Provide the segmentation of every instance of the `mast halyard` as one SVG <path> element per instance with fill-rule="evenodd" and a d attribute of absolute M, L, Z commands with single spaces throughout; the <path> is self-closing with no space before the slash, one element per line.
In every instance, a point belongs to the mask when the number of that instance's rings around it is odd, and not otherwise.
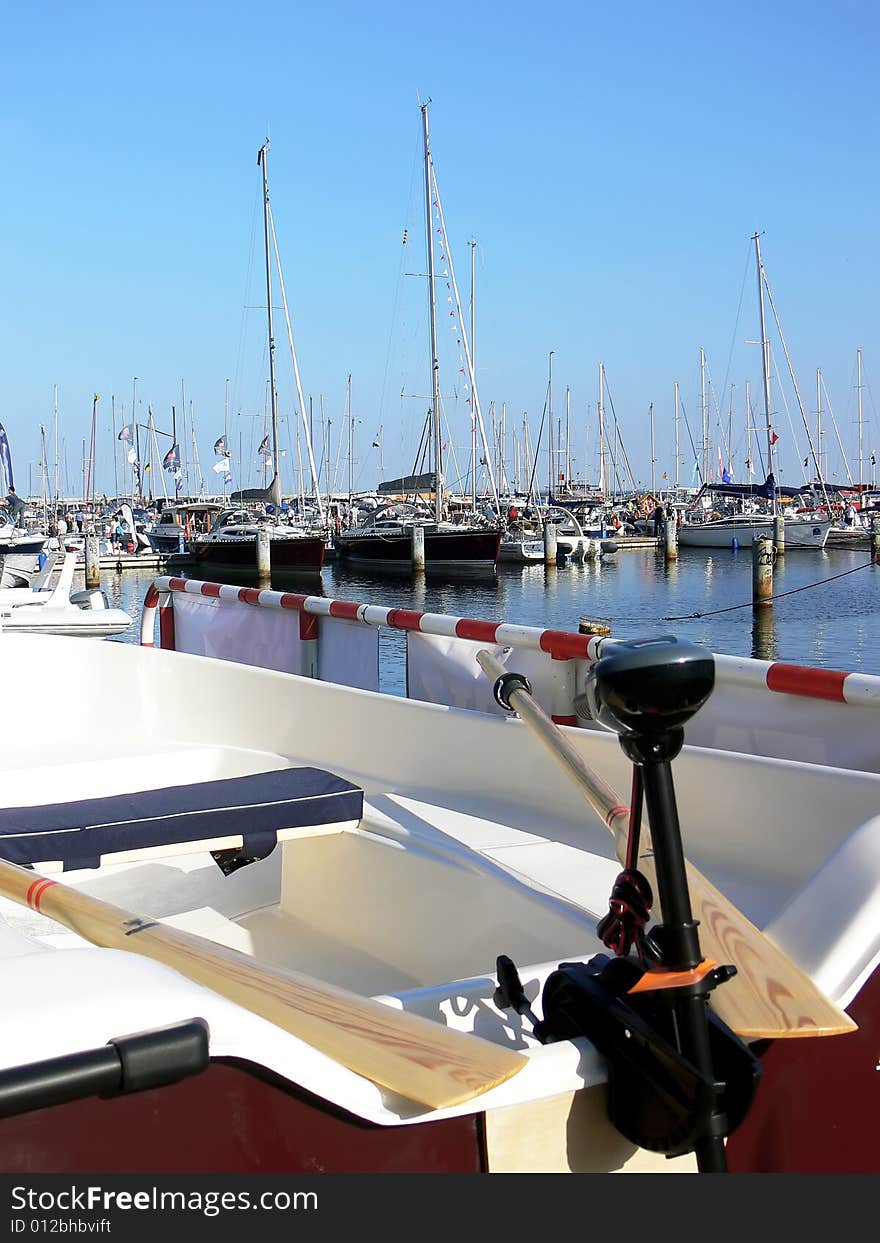
<path fill-rule="evenodd" d="M 777 511 L 777 504 L 773 458 L 773 435 L 771 423 L 770 371 L 769 342 L 766 331 L 764 300 L 764 277 L 759 235 L 756 231 L 753 239 L 755 243 L 757 275 L 759 291 L 760 337 L 762 349 L 762 360 L 765 416 L 767 437 L 768 467 L 768 478 L 772 476 L 773 488 L 772 505 L 774 515 Z"/>
<path fill-rule="evenodd" d="M 267 155 L 269 144 L 268 138 L 258 152 L 257 161 L 262 171 L 264 210 L 264 227 L 267 303 L 268 344 L 269 350 L 270 392 L 273 462 L 273 477 L 271 485 L 271 495 L 276 512 L 280 511 L 281 501 L 281 493 L 279 471 L 277 397 L 275 373 L 275 347 L 272 310 L 272 293 L 270 251 L 270 216 L 267 168 Z"/>
<path fill-rule="evenodd" d="M 428 116 L 428 102 L 421 105 L 423 126 L 424 153 L 426 229 L 429 297 L 431 377 L 431 408 L 435 485 L 435 522 L 440 523 L 442 519 L 442 478 L 438 351 L 437 353 L 435 278 L 432 209 L 431 162 Z"/>

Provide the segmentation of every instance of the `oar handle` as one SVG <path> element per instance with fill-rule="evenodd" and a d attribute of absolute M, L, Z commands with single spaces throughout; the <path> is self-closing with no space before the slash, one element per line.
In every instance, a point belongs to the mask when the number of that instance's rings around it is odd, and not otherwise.
<path fill-rule="evenodd" d="M 282 1028 L 359 1074 L 403 1096 L 438 1109 L 462 1103 L 507 1080 L 523 1068 L 526 1059 L 512 1050 L 300 973 L 289 972 L 222 945 L 94 898 L 82 891 L 0 860 L 0 894 L 59 922 L 95 945 L 136 953 L 165 964 L 190 979 Z"/>
<path fill-rule="evenodd" d="M 560 730 L 523 685 L 521 679 L 517 682 L 509 681 L 501 693 L 511 709 L 515 710 L 551 754 L 576 783 L 604 825 L 614 836 L 618 858 L 624 862 L 629 824 L 630 810 L 622 801 L 616 791 L 599 776 L 591 771 Z M 509 673 L 493 654 L 486 650 L 480 650 L 475 657 L 482 670 L 497 686 Z"/>

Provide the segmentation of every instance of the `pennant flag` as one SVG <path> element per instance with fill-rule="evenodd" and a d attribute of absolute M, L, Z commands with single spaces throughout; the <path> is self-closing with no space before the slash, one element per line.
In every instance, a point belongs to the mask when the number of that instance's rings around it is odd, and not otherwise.
<path fill-rule="evenodd" d="M 151 465 L 149 462 L 144 466 L 143 470 L 144 474 L 149 473 L 151 469 Z"/>
<path fill-rule="evenodd" d="M 377 439 L 372 442 L 372 447 L 380 448 L 380 443 Z"/>
<path fill-rule="evenodd" d="M 731 477 L 727 469 L 723 469 L 721 478 L 723 483 L 731 483 L 732 481 Z M 664 479 L 667 476 L 664 474 Z"/>
<path fill-rule="evenodd" d="M 0 424 L 0 462 L 3 466 L 6 475 L 8 487 L 12 488 L 14 485 L 11 453 L 8 438 L 5 430 L 2 424 Z"/>
<path fill-rule="evenodd" d="M 214 446 L 214 453 L 220 455 L 228 455 L 229 451 L 227 447 L 227 439 L 225 435 L 223 435 L 216 440 Z"/>
<path fill-rule="evenodd" d="M 174 444 L 165 456 L 163 460 L 163 468 L 172 472 L 180 470 L 180 458 L 178 446 Z"/>
<path fill-rule="evenodd" d="M 124 425 L 118 434 L 118 440 L 125 442 L 131 440 L 133 435 L 133 425 Z"/>
<path fill-rule="evenodd" d="M 771 446 L 775 445 L 779 441 L 779 436 L 776 432 L 772 432 L 770 442 Z"/>
<path fill-rule="evenodd" d="M 265 456 L 269 451 L 268 447 L 269 445 L 269 435 L 267 434 L 263 439 L 258 449 L 258 454 Z"/>

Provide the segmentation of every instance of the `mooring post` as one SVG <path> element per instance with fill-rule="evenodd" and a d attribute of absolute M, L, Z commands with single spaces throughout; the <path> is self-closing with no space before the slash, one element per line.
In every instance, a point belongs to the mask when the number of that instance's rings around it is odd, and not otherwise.
<path fill-rule="evenodd" d="M 772 606 L 774 546 L 773 541 L 767 536 L 759 536 L 754 539 L 752 547 L 752 565 L 753 607 Z"/>
<path fill-rule="evenodd" d="M 876 517 L 872 519 L 871 530 L 871 539 L 872 561 L 876 564 L 880 563 L 880 518 Z"/>
<path fill-rule="evenodd" d="M 256 559 L 257 579 L 262 584 L 267 584 L 271 582 L 271 567 L 270 534 L 267 528 L 259 528 L 256 537 Z"/>
<path fill-rule="evenodd" d="M 773 541 L 775 552 L 777 558 L 784 556 L 785 549 L 784 516 L 781 514 L 775 514 L 774 519 L 773 531 L 774 529 Z"/>
<path fill-rule="evenodd" d="M 423 525 L 414 524 L 411 528 L 411 567 L 414 572 L 423 573 L 426 567 L 425 554 L 425 529 Z"/>
<path fill-rule="evenodd" d="M 677 518 L 676 511 L 670 508 L 665 517 L 664 529 L 665 537 L 665 560 L 668 562 L 677 561 Z"/>
<path fill-rule="evenodd" d="M 555 566 L 557 563 L 557 528 L 556 523 L 548 519 L 544 522 L 543 527 L 544 556 L 545 564 Z"/>
<path fill-rule="evenodd" d="M 97 537 L 93 535 L 87 535 L 84 542 L 85 578 L 85 589 L 92 589 L 100 586 L 100 563 Z"/>

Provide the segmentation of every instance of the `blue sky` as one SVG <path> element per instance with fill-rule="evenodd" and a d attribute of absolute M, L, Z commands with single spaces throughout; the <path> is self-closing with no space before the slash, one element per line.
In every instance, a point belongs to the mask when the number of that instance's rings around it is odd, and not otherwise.
<path fill-rule="evenodd" d="M 172 405 L 192 407 L 203 470 L 212 484 L 213 442 L 223 430 L 227 379 L 235 485 L 256 483 L 268 370 L 257 148 L 270 135 L 270 189 L 299 364 L 321 451 L 320 404 L 331 421 L 331 458 L 336 458 L 351 373 L 356 483 L 372 487 L 380 474 L 374 439 L 381 424 L 386 476 L 412 468 L 429 386 L 425 281 L 405 274 L 425 272 L 419 98 L 429 98 L 433 155 L 462 299 L 470 298 L 470 239 L 476 239 L 477 388 L 485 417 L 493 400 L 520 432 L 526 411 L 533 440 L 542 416 L 552 349 L 554 413 L 562 418 L 570 385 L 575 472 L 596 479 L 596 366 L 603 360 L 624 444 L 637 479 L 651 481 L 649 403 L 654 402 L 657 477 L 672 472 L 672 398 L 676 380 L 695 439 L 699 422 L 699 349 L 705 348 L 713 394 L 725 422 L 734 384 L 733 473 L 741 479 L 745 454 L 744 383 L 761 410 L 756 281 L 749 239 L 756 230 L 808 417 L 815 422 L 817 366 L 822 368 L 843 445 L 856 470 L 855 350 L 862 349 L 865 458 L 880 448 L 876 133 L 878 9 L 869 4 L 480 4 L 414 5 L 166 4 L 146 8 L 86 3 L 7 11 L 0 57 L 0 144 L 6 176 L 0 208 L 3 254 L 0 312 L 0 418 L 9 435 L 20 492 L 39 476 L 41 422 L 54 472 L 53 391 L 58 386 L 61 453 L 71 488 L 80 484 L 94 393 L 99 393 L 96 478 L 101 491 L 114 489 L 111 409 L 129 421 L 134 376 L 142 423 L 151 404 L 157 427 L 170 431 Z M 774 330 L 774 356 L 785 383 L 773 392 L 782 478 L 798 482 L 807 440 Z M 440 352 L 449 441 L 466 457 L 469 419 L 449 345 Z M 281 415 L 290 420 L 295 402 L 283 316 L 275 311 Z M 826 420 L 829 476 L 844 477 L 836 439 Z M 693 457 L 682 424 L 680 475 L 689 482 Z M 338 482 L 348 483 L 344 448 Z"/>

